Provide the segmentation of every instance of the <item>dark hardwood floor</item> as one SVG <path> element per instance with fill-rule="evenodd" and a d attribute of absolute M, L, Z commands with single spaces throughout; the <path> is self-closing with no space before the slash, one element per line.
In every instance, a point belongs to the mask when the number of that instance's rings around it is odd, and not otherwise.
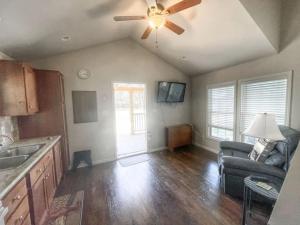
<path fill-rule="evenodd" d="M 83 217 L 83 225 L 239 225 L 241 222 L 241 202 L 228 196 L 223 194 L 219 186 L 219 179 L 216 159 L 216 155 L 210 152 L 194 147 L 181 149 L 173 153 L 166 151 L 157 152 L 149 154 L 151 160 L 128 167 L 123 167 L 117 162 L 107 163 L 93 167 L 92 169 L 85 168 L 77 170 L 76 173 L 70 173 L 63 181 L 58 191 L 58 195 L 74 192 L 80 190 L 85 190 L 85 195 Z"/>

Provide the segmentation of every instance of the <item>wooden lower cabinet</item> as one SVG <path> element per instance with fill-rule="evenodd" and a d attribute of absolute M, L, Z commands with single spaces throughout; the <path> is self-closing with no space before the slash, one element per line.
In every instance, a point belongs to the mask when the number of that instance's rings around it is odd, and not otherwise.
<path fill-rule="evenodd" d="M 4 219 L 5 221 L 5 225 L 42 225 L 44 221 L 47 211 L 51 205 L 58 185 L 62 177 L 62 161 L 61 156 L 60 141 L 55 144 L 53 148 L 48 151 L 43 158 L 38 161 L 26 175 L 26 176 L 17 183 L 1 200 L 4 206 L 9 210 Z"/>
<path fill-rule="evenodd" d="M 50 207 L 51 204 L 55 194 L 56 188 L 55 170 L 54 169 L 54 163 L 53 161 L 49 163 L 45 171 L 45 178 L 44 176 L 45 182 L 45 189 L 46 195 L 47 207 Z"/>
<path fill-rule="evenodd" d="M 22 201 L 20 205 L 19 206 L 9 218 L 6 222 L 6 225 L 23 225 L 26 218 L 28 220 L 26 217 L 29 215 L 29 210 L 28 197 L 26 196 Z"/>
<path fill-rule="evenodd" d="M 32 186 L 31 190 L 32 200 L 33 216 L 33 220 L 35 225 L 40 225 L 43 223 L 46 211 L 50 206 L 54 197 L 56 189 L 55 173 L 54 168 L 54 162 L 49 160 L 49 164 L 44 166 L 46 166 L 45 172 L 39 178 L 36 183 Z"/>
<path fill-rule="evenodd" d="M 26 179 L 22 179 L 2 200 L 2 202 L 4 205 L 4 206 L 8 208 L 8 212 L 5 217 L 6 222 L 7 221 L 9 217 L 13 214 L 21 203 L 23 199 L 27 196 L 28 192 L 26 184 Z"/>
<path fill-rule="evenodd" d="M 31 218 L 34 225 L 42 225 L 44 221 L 46 214 L 47 210 L 50 207 L 55 195 L 56 189 L 59 183 L 57 183 L 56 178 L 56 168 L 57 166 L 61 167 L 61 165 L 56 165 L 55 155 L 55 151 L 56 145 L 61 145 L 58 142 L 40 161 L 37 165 L 37 168 L 41 168 L 40 167 L 41 162 L 44 168 L 42 173 L 38 179 L 34 184 L 30 184 L 31 188 L 29 186 L 29 191 L 32 200 L 30 204 L 32 209 Z M 29 181 L 33 179 L 28 178 Z M 60 162 L 59 160 L 56 161 Z M 32 173 L 35 174 L 37 173 Z"/>
<path fill-rule="evenodd" d="M 45 215 L 45 212 L 47 208 L 47 203 L 45 189 L 45 181 L 44 176 L 41 176 L 37 181 L 32 187 L 31 189 L 32 207 L 33 211 L 32 212 L 32 219 L 35 225 L 37 225 L 41 224 Z"/>
<path fill-rule="evenodd" d="M 30 219 L 30 214 L 28 214 L 24 220 L 22 224 L 23 225 L 32 225 L 31 218 Z"/>
<path fill-rule="evenodd" d="M 58 185 L 60 182 L 62 178 L 63 174 L 62 156 L 61 146 L 60 143 L 57 143 L 54 147 L 54 156 L 55 166 L 56 184 Z"/>
<path fill-rule="evenodd" d="M 23 225 L 31 224 L 30 215 L 28 219 L 27 217 L 30 211 L 29 208 L 28 196 L 28 192 L 26 184 L 26 180 L 24 177 L 22 180 L 18 182 L 15 186 L 2 200 L 3 205 L 8 208 L 8 212 L 5 217 L 5 224 L 8 225 Z"/>

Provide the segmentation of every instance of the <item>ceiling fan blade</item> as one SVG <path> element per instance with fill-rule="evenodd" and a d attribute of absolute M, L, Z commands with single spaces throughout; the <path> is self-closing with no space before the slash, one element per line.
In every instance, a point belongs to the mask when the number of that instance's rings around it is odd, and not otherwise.
<path fill-rule="evenodd" d="M 172 22 L 168 20 L 167 19 L 164 25 L 166 27 L 172 31 L 179 35 L 183 33 L 184 31 L 184 29 Z"/>
<path fill-rule="evenodd" d="M 122 21 L 137 20 L 142 20 L 146 19 L 146 16 L 115 16 L 113 19 L 116 21 Z"/>
<path fill-rule="evenodd" d="M 142 36 L 141 39 L 147 39 L 153 29 L 152 27 L 148 26 Z"/>
<path fill-rule="evenodd" d="M 201 0 L 182 0 L 182 1 L 167 8 L 166 10 L 169 14 L 173 14 L 186 9 L 194 6 L 201 3 Z"/>

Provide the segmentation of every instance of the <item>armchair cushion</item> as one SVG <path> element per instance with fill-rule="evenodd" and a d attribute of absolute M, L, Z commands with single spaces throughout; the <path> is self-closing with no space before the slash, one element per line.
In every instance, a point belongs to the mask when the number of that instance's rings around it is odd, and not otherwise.
<path fill-rule="evenodd" d="M 236 157 L 242 158 L 249 159 L 248 154 L 248 153 L 238 151 L 230 149 L 225 149 L 219 153 L 219 157 L 227 156 Z"/>
<path fill-rule="evenodd" d="M 226 141 L 222 141 L 221 143 L 220 141 L 220 149 L 225 150 L 225 149 L 229 149 L 231 150 L 243 152 L 248 154 L 252 151 L 253 147 L 253 145 L 245 143 L 239 142 Z"/>
<path fill-rule="evenodd" d="M 239 159 L 232 157 L 228 157 L 224 156 L 222 159 L 223 166 L 223 170 L 230 170 L 235 169 L 240 171 L 241 172 L 243 171 L 250 174 L 258 174 L 271 176 L 276 177 L 282 179 L 284 179 L 286 173 L 281 169 L 259 162 L 241 158 Z M 225 172 L 227 171 L 222 171 Z"/>
<path fill-rule="evenodd" d="M 273 166 L 277 167 L 282 168 L 283 164 L 284 164 L 286 159 L 285 158 L 277 149 L 273 149 L 275 150 L 271 151 L 268 157 L 265 161 L 264 163 L 267 165 Z"/>

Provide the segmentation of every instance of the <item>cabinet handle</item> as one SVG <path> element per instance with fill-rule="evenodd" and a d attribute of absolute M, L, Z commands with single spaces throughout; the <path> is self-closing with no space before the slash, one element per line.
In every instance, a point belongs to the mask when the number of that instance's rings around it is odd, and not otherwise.
<path fill-rule="evenodd" d="M 37 170 L 37 173 L 41 173 L 42 171 L 41 167 L 40 169 Z"/>
<path fill-rule="evenodd" d="M 18 221 L 19 222 L 22 223 L 24 219 L 23 215 L 22 217 L 21 215 L 16 221 L 15 225 Z"/>
<path fill-rule="evenodd" d="M 13 202 L 17 201 L 21 199 L 21 197 L 22 196 L 18 195 L 17 196 L 13 198 L 12 202 Z"/>

